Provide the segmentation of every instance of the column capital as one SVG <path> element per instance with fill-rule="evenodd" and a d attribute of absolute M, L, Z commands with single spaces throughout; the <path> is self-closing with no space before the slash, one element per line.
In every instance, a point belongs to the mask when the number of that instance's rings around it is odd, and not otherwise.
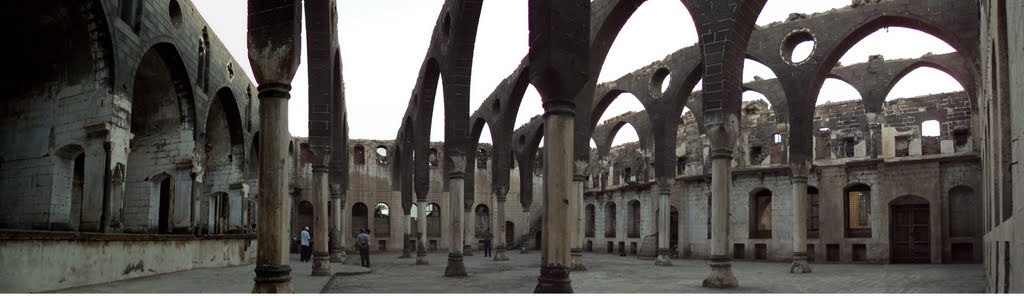
<path fill-rule="evenodd" d="M 803 162 L 796 162 L 790 163 L 791 174 L 793 178 L 802 177 L 806 182 L 806 179 L 812 166 L 811 161 L 807 161 Z"/>
<path fill-rule="evenodd" d="M 494 193 L 498 199 L 505 199 L 509 190 L 507 186 L 503 185 L 495 185 L 494 188 Z"/>
<path fill-rule="evenodd" d="M 573 181 L 585 181 L 587 174 L 588 169 L 589 171 L 590 166 L 589 162 L 582 160 L 575 160 L 574 163 L 573 177 Z"/>
<path fill-rule="evenodd" d="M 345 195 L 345 191 L 342 186 L 341 184 L 333 183 L 334 184 L 329 184 L 329 186 L 330 196 L 335 199 L 344 199 Z"/>
<path fill-rule="evenodd" d="M 552 99 L 545 100 L 542 104 L 545 111 L 543 116 L 552 115 L 562 115 L 575 116 L 575 102 L 570 98 L 563 99 L 551 98 Z"/>
<path fill-rule="evenodd" d="M 709 123 L 706 127 L 706 134 L 711 145 L 712 151 L 724 149 L 730 151 L 730 158 L 732 157 L 731 152 L 736 143 L 738 132 L 738 121 L 735 115 L 729 113 L 723 122 L 719 122 Z"/>
<path fill-rule="evenodd" d="M 448 170 L 447 177 L 449 179 L 464 179 L 465 177 L 466 157 L 455 152 L 447 155 L 447 156 L 452 165 Z"/>
<path fill-rule="evenodd" d="M 325 174 L 329 172 L 329 168 L 326 164 L 314 163 L 310 166 L 312 167 L 312 172 L 315 174 L 319 173 L 323 173 Z"/>
<path fill-rule="evenodd" d="M 779 133 L 784 134 L 788 134 L 789 132 L 789 124 L 784 122 L 776 124 L 776 128 Z"/>

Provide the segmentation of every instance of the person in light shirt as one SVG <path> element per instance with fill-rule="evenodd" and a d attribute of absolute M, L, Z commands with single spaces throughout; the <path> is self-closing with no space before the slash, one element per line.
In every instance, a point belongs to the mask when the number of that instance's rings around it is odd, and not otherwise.
<path fill-rule="evenodd" d="M 300 252 L 300 262 L 309 262 L 311 257 L 311 237 L 308 226 L 304 226 L 304 227 L 300 234 L 300 245 L 301 249 Z"/>

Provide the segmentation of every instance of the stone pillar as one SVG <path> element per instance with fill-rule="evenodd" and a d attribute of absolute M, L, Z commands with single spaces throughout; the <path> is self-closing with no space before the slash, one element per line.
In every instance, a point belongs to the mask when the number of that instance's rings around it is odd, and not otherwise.
<path fill-rule="evenodd" d="M 574 271 L 581 271 L 586 270 L 583 258 L 583 249 L 584 231 L 582 223 L 583 219 L 583 195 L 585 190 L 584 183 L 586 177 L 585 173 L 587 165 L 585 161 L 578 160 L 574 162 L 573 187 L 573 193 L 570 201 L 568 205 L 568 209 L 570 216 L 569 231 L 572 241 L 570 261 L 570 269 Z"/>
<path fill-rule="evenodd" d="M 467 275 L 462 253 L 464 229 L 462 221 L 464 205 L 463 196 L 465 192 L 464 187 L 464 170 L 466 160 L 464 156 L 454 155 L 449 157 L 454 165 L 448 174 L 450 201 L 451 222 L 449 226 L 449 231 L 451 235 L 451 241 L 449 245 L 448 264 L 445 271 L 444 276 L 449 277 L 463 277 Z"/>
<path fill-rule="evenodd" d="M 672 266 L 670 255 L 671 252 L 669 243 L 671 235 L 670 231 L 671 227 L 670 222 L 671 205 L 670 200 L 672 183 L 671 178 L 664 178 L 668 180 L 659 182 L 658 218 L 658 251 L 658 255 L 654 263 L 655 265 L 666 266 Z"/>
<path fill-rule="evenodd" d="M 790 273 L 809 273 L 812 271 L 808 263 L 807 244 L 807 225 L 808 209 L 807 192 L 808 172 L 810 167 L 810 163 L 803 163 L 799 164 L 791 164 L 792 174 L 791 180 L 793 193 L 793 262 L 790 269 Z"/>
<path fill-rule="evenodd" d="M 523 222 L 522 222 L 525 227 L 526 231 L 524 231 L 524 239 L 521 241 L 520 254 L 528 254 L 532 244 L 532 237 L 530 229 L 531 229 L 530 224 L 530 212 L 528 207 L 523 209 Z"/>
<path fill-rule="evenodd" d="M 733 156 L 732 148 L 735 141 L 735 127 L 731 131 L 727 126 L 728 124 L 719 123 L 708 128 L 707 134 L 711 142 L 712 148 L 710 154 L 712 165 L 712 236 L 710 258 L 711 271 L 702 284 L 704 287 L 723 288 L 735 287 L 739 284 L 731 269 L 731 258 L 728 252 L 729 194 L 729 189 L 731 177 L 730 167 Z"/>
<path fill-rule="evenodd" d="M 345 205 L 344 190 L 340 184 L 330 184 L 330 190 L 332 202 L 332 206 L 330 210 L 332 211 L 331 231 L 333 239 L 330 242 L 330 262 L 344 262 L 347 257 L 345 250 L 345 240 L 342 215 L 344 214 Z"/>
<path fill-rule="evenodd" d="M 190 176 L 192 178 L 191 197 L 191 211 L 193 234 L 197 235 L 202 233 L 203 217 L 205 217 L 201 211 L 201 206 L 203 198 L 203 194 L 202 175 L 198 173 L 191 173 Z"/>
<path fill-rule="evenodd" d="M 877 113 L 869 112 L 865 114 L 865 119 L 867 123 L 868 130 L 867 149 L 867 155 L 874 159 L 878 158 L 880 153 L 882 144 L 881 141 L 881 125 Z"/>
<path fill-rule="evenodd" d="M 494 234 L 496 243 L 495 244 L 495 250 L 493 258 L 494 261 L 507 261 L 510 259 L 507 255 L 506 230 L 506 216 L 505 212 L 508 188 L 503 185 L 495 185 L 496 205 L 496 215 L 495 220 L 497 220 L 497 228 L 496 226 L 497 233 Z"/>
<path fill-rule="evenodd" d="M 287 125 L 287 102 L 289 86 L 278 84 L 261 84 L 259 88 L 260 108 L 260 126 L 261 131 L 260 142 L 259 199 L 257 237 L 257 264 L 255 270 L 256 275 L 253 293 L 292 293 L 289 261 L 288 232 L 289 217 L 291 212 L 291 204 L 288 199 L 286 174 L 287 170 L 286 164 L 288 136 Z"/>
<path fill-rule="evenodd" d="M 313 164 L 312 169 L 313 176 L 312 189 L 314 208 L 314 224 L 313 231 L 314 239 L 313 244 L 312 275 L 317 276 L 325 276 L 330 275 L 330 266 L 329 262 L 330 258 L 328 242 L 328 232 L 329 224 L 327 215 L 328 211 L 327 201 L 329 197 L 328 180 L 328 167 L 325 160 Z M 322 156 L 319 158 L 326 158 L 326 156 Z"/>
<path fill-rule="evenodd" d="M 542 237 L 542 254 L 541 273 L 534 293 L 572 293 L 569 265 L 571 241 L 564 238 L 570 234 L 568 208 L 572 194 L 574 131 L 574 104 L 570 101 L 545 101 L 544 141 L 544 180 L 543 189 L 544 209 Z"/>
<path fill-rule="evenodd" d="M 412 247 L 410 243 L 411 237 L 411 223 L 412 217 L 410 212 L 406 212 L 404 217 L 406 218 L 402 224 L 403 226 L 403 250 L 402 255 L 398 258 L 411 258 L 411 249 Z"/>
<path fill-rule="evenodd" d="M 417 192 L 418 214 L 417 212 L 418 220 L 417 254 L 416 263 L 418 265 L 425 265 L 429 263 L 426 256 L 427 216 L 426 211 L 427 203 L 425 193 Z"/>
<path fill-rule="evenodd" d="M 287 190 L 287 171 L 286 163 L 288 136 L 288 110 L 287 101 L 290 97 L 291 82 L 297 70 L 300 61 L 301 1 L 279 1 L 253 0 L 248 2 L 248 29 L 247 34 L 249 59 L 254 76 L 258 83 L 258 97 L 260 101 L 260 149 L 259 192 L 257 252 L 253 293 L 293 293 L 291 284 L 288 241 L 287 237 L 291 205 Z"/>
<path fill-rule="evenodd" d="M 475 214 L 472 210 L 472 206 L 467 208 L 464 204 L 460 204 L 464 209 L 464 221 L 463 230 L 464 234 L 463 239 L 463 256 L 473 256 L 472 251 L 472 243 L 475 239 Z"/>

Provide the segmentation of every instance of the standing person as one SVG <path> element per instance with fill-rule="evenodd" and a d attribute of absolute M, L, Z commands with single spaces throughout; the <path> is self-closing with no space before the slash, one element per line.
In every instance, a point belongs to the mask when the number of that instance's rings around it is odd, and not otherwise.
<path fill-rule="evenodd" d="M 300 262 L 309 262 L 311 257 L 311 237 L 308 225 L 304 227 L 300 234 Z"/>
<path fill-rule="evenodd" d="M 489 257 L 491 256 L 492 244 L 493 235 L 489 230 L 485 232 L 484 237 L 484 257 Z"/>
<path fill-rule="evenodd" d="M 366 228 L 362 228 L 357 236 L 356 240 L 357 244 L 357 248 L 360 254 L 361 265 L 368 268 L 370 267 L 369 254 L 369 243 L 368 245 L 370 231 Z"/>

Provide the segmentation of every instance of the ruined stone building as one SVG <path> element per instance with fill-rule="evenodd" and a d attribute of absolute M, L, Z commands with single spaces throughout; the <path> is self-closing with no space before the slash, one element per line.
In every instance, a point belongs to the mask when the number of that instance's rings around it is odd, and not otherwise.
<path fill-rule="evenodd" d="M 529 1 L 529 54 L 478 106 L 470 106 L 470 80 L 481 0 L 446 0 L 439 13 L 398 131 L 389 139 L 350 139 L 339 42 L 337 6 L 334 0 L 249 0 L 248 5 L 248 51 L 254 77 L 247 77 L 189 0 L 47 0 L 5 4 L 15 41 L 11 89 L 0 102 L 0 263 L 0 291 L 46 291 L 204 267 L 255 264 L 253 292 L 292 292 L 291 274 L 331 275 L 329 261 L 345 261 L 357 229 L 370 228 L 375 251 L 395 251 L 428 266 L 427 252 L 447 251 L 444 276 L 467 276 L 464 257 L 473 255 L 486 231 L 495 234 L 495 260 L 516 260 L 509 249 L 542 253 L 536 292 L 572 292 L 571 272 L 587 269 L 586 258 L 601 253 L 635 254 L 667 267 L 677 258 L 706 259 L 710 270 L 702 285 L 711 289 L 743 286 L 733 270 L 733 260 L 778 261 L 792 273 L 811 273 L 814 265 L 830 262 L 913 263 L 984 263 L 988 292 L 1023 292 L 1024 280 L 1024 167 L 1018 164 L 1024 153 L 1024 77 L 1024 35 L 1018 28 L 1024 13 L 1024 2 L 1000 0 L 854 0 L 850 6 L 762 26 L 754 25 L 767 0 L 683 0 L 698 33 L 699 41 L 612 81 L 597 81 L 613 41 L 644 0 Z M 839 65 L 839 58 L 868 35 L 887 27 L 904 27 L 927 33 L 947 43 L 956 52 L 905 59 L 874 57 L 862 64 Z M 939 69 L 959 82 L 964 91 L 886 100 L 888 93 L 907 73 L 922 67 Z M 303 45 L 309 62 L 309 137 L 292 137 L 287 131 L 290 92 Z M 306 225 L 315 236 L 311 269 L 290 266 L 290 241 Z M 850 83 L 863 99 L 818 105 L 815 101 L 827 77 Z M 516 127 L 516 117 L 528 85 L 542 94 L 544 114 Z M 610 104 L 624 94 L 635 96 L 644 109 L 599 122 Z M 764 64 L 777 78 L 742 81 L 745 59 Z M 639 141 L 612 147 L 616 134 L 627 124 L 636 129 Z M 444 121 L 444 142 L 430 142 L 432 121 Z M 803 61 L 792 58 L 795 46 L 811 41 L 812 51 Z M 766 100 L 743 101 L 746 90 L 762 94 Z M 485 128 L 494 143 L 478 143 Z"/>

